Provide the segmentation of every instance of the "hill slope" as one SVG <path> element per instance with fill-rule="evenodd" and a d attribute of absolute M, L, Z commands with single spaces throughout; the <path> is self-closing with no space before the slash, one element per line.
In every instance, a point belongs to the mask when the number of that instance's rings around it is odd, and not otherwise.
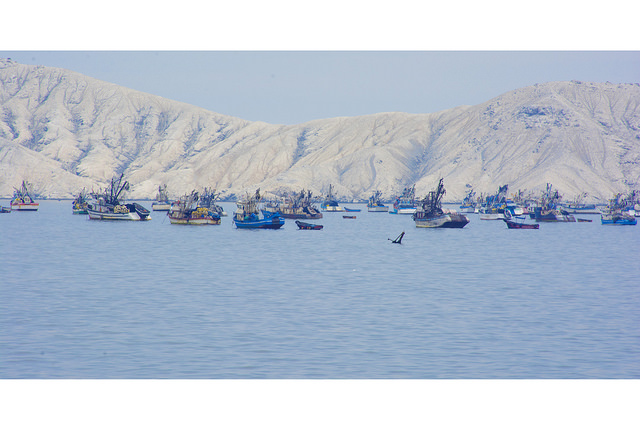
<path fill-rule="evenodd" d="M 430 114 L 382 113 L 366 116 L 333 118 L 286 126 L 243 120 L 114 85 L 62 69 L 23 65 L 0 59 L 0 196 L 8 197 L 24 178 L 30 181 L 41 195 L 58 198 L 71 196 L 82 188 L 101 188 L 112 176 L 124 172 L 131 185 L 130 198 L 153 198 L 158 185 L 166 183 L 171 194 L 178 195 L 203 186 L 215 187 L 229 198 L 259 187 L 270 192 L 309 188 L 316 194 L 324 193 L 332 183 L 338 195 L 348 200 L 365 199 L 377 188 L 388 199 L 415 182 L 417 195 L 423 195 L 434 187 L 439 177 L 445 177 L 446 200 L 460 200 L 471 185 L 479 192 L 492 193 L 506 183 L 513 189 L 541 190 L 549 181 L 568 198 L 584 192 L 602 200 L 640 185 L 640 86 L 636 84 L 553 82 L 515 90 L 476 106 L 465 106 Z"/>

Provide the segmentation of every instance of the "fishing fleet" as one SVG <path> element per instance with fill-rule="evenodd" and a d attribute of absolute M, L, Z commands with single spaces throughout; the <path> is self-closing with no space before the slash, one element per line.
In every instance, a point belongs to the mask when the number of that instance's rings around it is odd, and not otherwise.
<path fill-rule="evenodd" d="M 415 196 L 415 185 L 405 187 L 401 193 L 393 199 L 391 208 L 386 205 L 379 190 L 372 191 L 366 206 L 368 212 L 386 212 L 397 215 L 410 215 L 416 228 L 464 228 L 470 221 L 467 215 L 477 214 L 480 220 L 503 220 L 508 229 L 540 229 L 540 223 L 551 223 L 593 222 L 584 216 L 599 215 L 601 225 L 636 225 L 640 210 L 640 192 L 634 190 L 627 194 L 617 193 L 603 205 L 597 206 L 592 203 L 585 203 L 588 193 L 582 193 L 573 200 L 565 203 L 561 194 L 549 182 L 539 195 L 521 190 L 509 195 L 509 185 L 500 185 L 495 193 L 478 195 L 470 185 L 458 210 L 442 208 L 442 199 L 446 192 L 444 181 L 441 177 L 433 190 L 420 199 Z M 257 190 L 252 194 L 248 192 L 236 202 L 236 210 L 233 214 L 232 223 L 237 229 L 279 229 L 283 227 L 286 219 L 294 220 L 300 230 L 323 230 L 323 225 L 311 221 L 323 219 L 323 212 L 360 212 L 359 208 L 342 207 L 334 192 L 333 185 L 329 185 L 327 193 L 322 197 L 314 196 L 310 190 L 303 190 L 266 198 Z M 138 202 L 126 200 L 126 193 L 131 187 L 122 174 L 113 178 L 103 190 L 89 192 L 83 188 L 72 201 L 72 214 L 77 215 L 87 215 L 90 220 L 113 221 L 147 221 L 151 219 L 151 212 Z M 197 189 L 174 199 L 169 198 L 166 184 L 158 185 L 158 191 L 151 205 L 154 212 L 165 212 L 170 224 L 189 225 L 218 225 L 227 214 L 217 201 L 221 195 L 211 188 Z M 0 213 L 28 211 L 37 211 L 39 207 L 31 185 L 25 179 L 15 191 L 8 206 L 0 206 Z M 342 215 L 346 219 L 357 219 L 356 215 Z"/>

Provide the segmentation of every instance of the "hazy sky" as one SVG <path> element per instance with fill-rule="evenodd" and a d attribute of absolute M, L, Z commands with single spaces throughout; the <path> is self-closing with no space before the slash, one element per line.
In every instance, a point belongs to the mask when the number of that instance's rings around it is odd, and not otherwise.
<path fill-rule="evenodd" d="M 397 111 L 413 113 L 430 113 L 462 105 L 476 105 L 511 90 L 537 83 L 574 80 L 599 82 L 628 83 L 640 82 L 640 51 L 600 51 L 543 52 L 531 51 L 250 51 L 0 51 L 0 57 L 9 57 L 20 63 L 60 67 L 130 88 L 199 106 L 211 111 L 251 120 L 280 124 L 294 124 L 321 118 L 362 115 L 382 112 Z"/>
<path fill-rule="evenodd" d="M 243 119 L 280 124 L 294 124 L 322 118 L 389 112 L 430 113 L 462 105 L 475 105 L 514 89 L 547 81 L 640 82 L 640 38 L 637 33 L 640 2 L 611 0 L 602 8 L 584 7 L 583 2 L 547 0 L 524 4 L 506 0 L 439 2 L 396 0 L 392 3 L 354 0 L 326 0 L 320 4 L 288 0 L 221 2 L 183 0 L 178 7 L 160 7 L 159 3 L 114 0 L 104 7 L 87 8 L 86 2 L 67 0 L 52 2 L 10 2 L 4 6 L 0 34 L 0 57 L 9 57 L 21 63 L 65 68 L 102 80 Z"/>

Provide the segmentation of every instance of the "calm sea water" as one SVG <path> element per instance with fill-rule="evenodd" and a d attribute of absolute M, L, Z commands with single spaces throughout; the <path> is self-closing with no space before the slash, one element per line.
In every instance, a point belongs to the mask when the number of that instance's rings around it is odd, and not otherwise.
<path fill-rule="evenodd" d="M 71 215 L 71 201 L 42 201 L 38 213 L 16 212 L 0 216 L 0 378 L 183 378 L 232 379 L 335 378 L 340 379 L 385 378 L 431 379 L 442 378 L 640 378 L 640 226 L 602 226 L 597 215 L 585 215 L 592 223 L 542 224 L 539 230 L 508 230 L 502 221 L 480 221 L 477 215 L 469 215 L 471 223 L 461 230 L 416 229 L 411 217 L 367 212 L 363 204 L 355 219 L 344 219 L 341 213 L 324 213 L 323 231 L 299 231 L 292 219 L 280 230 L 235 230 L 228 215 L 219 226 L 196 227 L 171 225 L 162 213 L 152 212 L 152 221 L 114 223 L 88 220 L 86 216 Z M 401 245 L 389 242 L 403 231 L 407 232 Z M 236 205 L 223 202 L 230 216 Z"/>

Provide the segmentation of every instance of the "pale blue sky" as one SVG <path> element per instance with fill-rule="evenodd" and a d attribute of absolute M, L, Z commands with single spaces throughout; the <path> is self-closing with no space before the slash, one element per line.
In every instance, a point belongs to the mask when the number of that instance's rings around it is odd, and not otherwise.
<path fill-rule="evenodd" d="M 199 106 L 208 110 L 249 120 L 280 124 L 294 124 L 322 118 L 363 115 L 381 112 L 397 111 L 413 113 L 430 113 L 462 105 L 476 105 L 511 90 L 537 83 L 574 80 L 598 82 L 640 83 L 640 51 L 313 51 L 0 51 L 0 57 L 9 57 L 20 63 L 64 68 L 130 88 Z"/>

